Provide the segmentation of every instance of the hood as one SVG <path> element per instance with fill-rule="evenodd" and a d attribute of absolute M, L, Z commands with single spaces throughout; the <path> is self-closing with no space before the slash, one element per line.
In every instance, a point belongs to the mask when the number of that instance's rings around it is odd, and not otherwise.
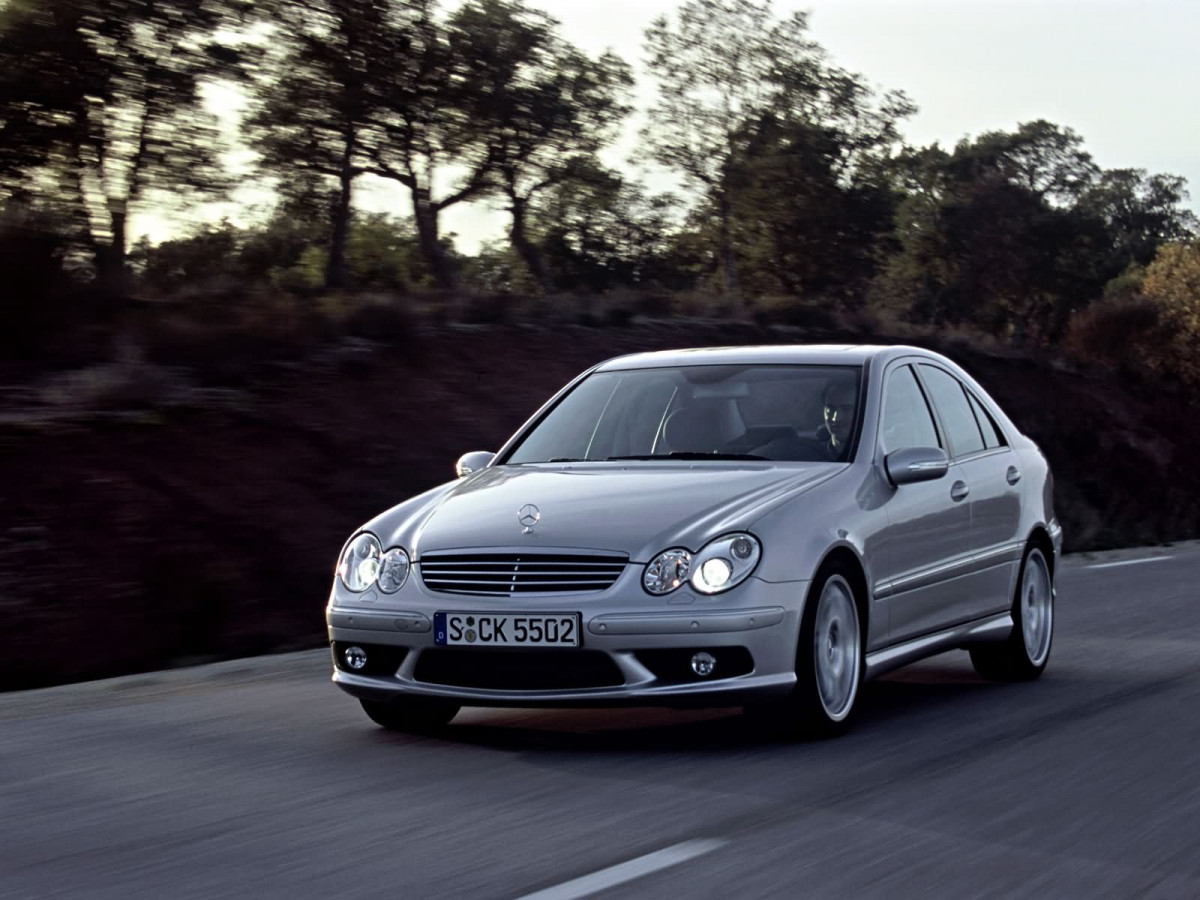
<path fill-rule="evenodd" d="M 506 466 L 484 469 L 452 484 L 415 511 L 408 503 L 377 519 L 376 533 L 411 549 L 417 557 L 429 551 L 490 547 L 563 548 L 624 552 L 635 562 L 643 562 L 666 547 L 683 546 L 695 551 L 712 538 L 736 529 L 751 529 L 756 520 L 783 502 L 847 468 L 839 463 L 653 463 L 616 466 L 610 463 L 550 466 Z M 539 519 L 528 535 L 518 520 L 519 510 L 528 505 L 537 506 Z"/>

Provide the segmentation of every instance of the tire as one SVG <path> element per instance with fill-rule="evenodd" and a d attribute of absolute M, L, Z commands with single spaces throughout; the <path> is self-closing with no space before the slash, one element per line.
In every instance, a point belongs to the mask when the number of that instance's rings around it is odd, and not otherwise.
<path fill-rule="evenodd" d="M 452 702 L 420 697 L 407 697 L 389 701 L 360 700 L 363 710 L 372 721 L 389 730 L 410 733 L 424 733 L 436 730 L 448 724 L 460 710 L 461 706 Z"/>
<path fill-rule="evenodd" d="M 849 728 L 855 711 L 864 673 L 864 637 L 859 610 L 861 600 L 854 588 L 855 576 L 844 564 L 832 563 L 822 568 L 814 580 L 805 603 L 796 654 L 796 685 L 790 697 L 774 704 L 748 707 L 746 711 L 752 722 L 769 730 L 797 736 L 824 738 L 838 736 Z"/>
<path fill-rule="evenodd" d="M 973 666 L 980 676 L 997 681 L 1025 681 L 1037 679 L 1047 666 L 1053 639 L 1054 611 L 1053 579 L 1044 554 L 1039 547 L 1029 547 L 1022 561 L 1011 613 L 1014 625 L 1011 635 L 1004 643 L 978 645 L 969 649 Z"/>

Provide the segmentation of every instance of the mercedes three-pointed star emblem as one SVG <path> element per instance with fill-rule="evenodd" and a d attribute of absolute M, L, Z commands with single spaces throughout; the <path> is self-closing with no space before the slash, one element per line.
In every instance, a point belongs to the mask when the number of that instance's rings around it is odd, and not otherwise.
<path fill-rule="evenodd" d="M 531 534 L 535 526 L 539 523 L 541 516 L 539 508 L 532 504 L 527 504 L 518 509 L 518 521 L 523 527 L 523 534 Z"/>

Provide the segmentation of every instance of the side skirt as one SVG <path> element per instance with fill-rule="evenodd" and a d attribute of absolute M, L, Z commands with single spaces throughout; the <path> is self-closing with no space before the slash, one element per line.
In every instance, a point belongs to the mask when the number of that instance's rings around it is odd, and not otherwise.
<path fill-rule="evenodd" d="M 865 661 L 865 678 L 870 679 L 923 658 L 974 643 L 1003 641 L 1009 637 L 1014 624 L 1010 613 L 1006 612 L 980 620 L 971 621 L 942 631 L 920 637 L 867 654 Z"/>

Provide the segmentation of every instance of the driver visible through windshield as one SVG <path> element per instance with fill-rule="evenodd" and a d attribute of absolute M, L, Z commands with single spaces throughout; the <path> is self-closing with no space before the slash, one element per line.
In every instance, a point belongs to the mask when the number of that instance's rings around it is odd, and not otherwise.
<path fill-rule="evenodd" d="M 786 461 L 848 461 L 853 443 L 860 392 L 861 368 L 849 366 L 778 365 L 714 365 L 595 372 L 582 381 L 530 430 L 502 462 L 512 464 L 555 462 L 655 459 L 736 459 Z"/>

